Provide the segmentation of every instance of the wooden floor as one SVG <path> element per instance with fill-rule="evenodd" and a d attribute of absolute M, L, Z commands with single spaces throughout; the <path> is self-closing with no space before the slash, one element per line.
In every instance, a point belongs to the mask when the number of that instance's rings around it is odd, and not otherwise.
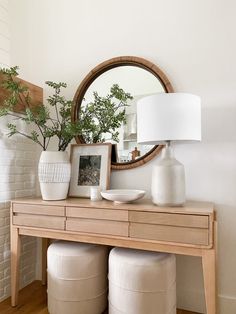
<path fill-rule="evenodd" d="M 15 313 L 22 314 L 48 314 L 46 302 L 46 287 L 41 285 L 41 281 L 36 281 L 20 291 L 19 305 L 13 309 L 10 305 L 10 298 L 0 303 L 0 313 L 3 314 L 11 314 Z M 176 314 L 198 314 L 196 313 L 182 310 L 178 310 Z"/>

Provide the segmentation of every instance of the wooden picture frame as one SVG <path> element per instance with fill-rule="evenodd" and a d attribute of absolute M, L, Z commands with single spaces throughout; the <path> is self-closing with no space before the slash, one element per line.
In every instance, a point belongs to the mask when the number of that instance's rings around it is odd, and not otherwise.
<path fill-rule="evenodd" d="M 102 144 L 77 144 L 71 145 L 71 178 L 69 192 L 69 196 L 74 197 L 90 197 L 90 189 L 93 185 L 101 188 L 101 190 L 105 190 L 109 188 L 110 182 L 111 161 L 111 157 L 112 145 L 109 143 Z"/>

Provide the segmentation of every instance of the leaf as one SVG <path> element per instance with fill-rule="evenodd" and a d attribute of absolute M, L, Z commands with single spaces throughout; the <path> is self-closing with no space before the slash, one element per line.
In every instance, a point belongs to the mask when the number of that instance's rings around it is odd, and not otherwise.
<path fill-rule="evenodd" d="M 12 124 L 13 123 L 8 123 L 7 126 L 10 131 L 7 135 L 9 136 L 7 137 L 10 137 L 17 133 L 17 130 L 16 125 Z"/>

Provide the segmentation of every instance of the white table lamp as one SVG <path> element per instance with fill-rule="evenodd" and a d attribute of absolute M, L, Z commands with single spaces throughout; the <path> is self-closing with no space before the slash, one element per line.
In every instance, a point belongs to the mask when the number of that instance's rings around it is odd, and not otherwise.
<path fill-rule="evenodd" d="M 183 165 L 174 158 L 172 150 L 170 146 L 170 141 L 186 141 L 201 140 L 201 102 L 200 97 L 191 94 L 181 93 L 161 93 L 142 98 L 137 103 L 137 140 L 139 144 L 151 145 L 164 144 L 166 145 L 162 152 L 161 158 L 154 167 L 152 174 L 152 195 L 153 203 L 164 206 L 177 206 L 185 204 L 185 177 Z"/>

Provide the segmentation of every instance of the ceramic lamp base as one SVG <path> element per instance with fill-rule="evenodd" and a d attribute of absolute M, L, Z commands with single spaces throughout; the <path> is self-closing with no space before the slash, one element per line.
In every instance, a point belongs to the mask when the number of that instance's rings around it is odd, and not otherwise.
<path fill-rule="evenodd" d="M 161 206 L 182 206 L 185 202 L 185 179 L 184 166 L 178 161 L 174 158 L 172 149 L 168 146 L 163 149 L 161 159 L 154 167 L 152 173 L 152 200 L 154 204 Z"/>

